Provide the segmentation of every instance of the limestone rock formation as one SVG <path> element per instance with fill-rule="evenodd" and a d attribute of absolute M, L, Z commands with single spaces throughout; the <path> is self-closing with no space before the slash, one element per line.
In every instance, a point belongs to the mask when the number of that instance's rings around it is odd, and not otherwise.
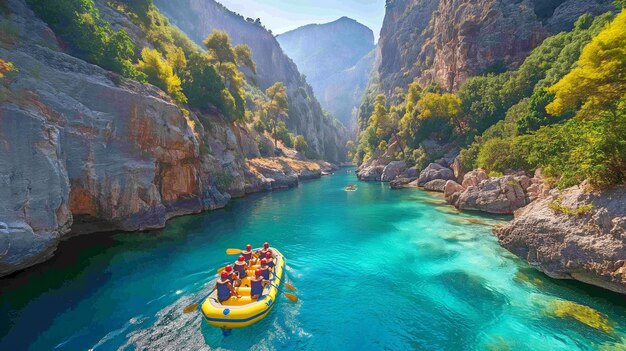
<path fill-rule="evenodd" d="M 382 174 L 385 167 L 395 160 L 395 155 L 400 149 L 398 142 L 394 140 L 388 147 L 384 153 L 375 155 L 358 167 L 356 172 L 359 179 L 363 181 L 381 181 Z M 387 181 L 393 180 L 391 179 Z"/>
<path fill-rule="evenodd" d="M 515 68 L 527 57 L 528 53 L 548 36 L 571 28 L 578 17 L 586 13 L 597 15 L 614 9 L 611 0 L 556 0 L 552 1 L 536 0 L 493 0 L 481 1 L 459 0 L 444 1 L 432 0 L 395 0 L 387 2 L 386 13 L 379 43 L 380 63 L 377 69 L 382 86 L 381 91 L 390 94 L 395 87 L 404 87 L 417 77 L 424 85 L 437 81 L 445 90 L 455 91 L 468 78 L 485 72 L 506 68 Z"/>
<path fill-rule="evenodd" d="M 444 192 L 445 188 L 446 185 L 449 180 L 440 179 L 436 179 L 428 182 L 423 186 L 424 189 L 430 191 L 440 192 Z"/>
<path fill-rule="evenodd" d="M 621 293 L 626 295 L 626 189 L 621 187 L 600 191 L 587 191 L 584 185 L 557 192 L 533 202 L 527 206 L 515 212 L 515 219 L 510 223 L 495 228 L 494 232 L 502 246 L 553 278 L 577 280 Z"/>
<path fill-rule="evenodd" d="M 389 182 L 393 180 L 404 171 L 407 167 L 406 162 L 402 161 L 392 161 L 386 166 L 385 166 L 381 175 L 381 181 L 385 182 Z"/>
<path fill-rule="evenodd" d="M 461 185 L 451 180 L 446 183 L 443 191 L 447 202 L 459 209 L 468 210 L 474 210 L 498 214 L 510 214 L 549 192 L 550 187 L 544 183 L 539 170 L 532 179 L 525 175 L 508 175 L 496 178 L 490 178 L 484 170 L 478 169 L 466 173 Z"/>
<path fill-rule="evenodd" d="M 7 0 L 3 18 L 13 30 L 14 40 L 7 42 L 0 36 L 0 57 L 15 64 L 17 71 L 0 80 L 0 235 L 0 276 L 46 260 L 53 254 L 59 241 L 69 236 L 107 230 L 131 231 L 162 227 L 170 217 L 223 207 L 234 196 L 242 196 L 249 192 L 273 189 L 292 182 L 292 172 L 297 179 L 319 177 L 321 172 L 318 164 L 279 170 L 287 178 L 271 182 L 244 160 L 260 157 L 257 141 L 266 138 L 243 126 L 231 123 L 220 115 L 200 116 L 183 111 L 163 92 L 154 86 L 137 83 L 62 52 L 55 35 L 27 6 L 25 0 Z"/>
<path fill-rule="evenodd" d="M 307 180 L 321 177 L 322 167 L 328 167 L 328 165 L 322 165 L 315 163 L 280 157 L 265 159 L 260 158 L 247 160 L 247 164 L 256 178 L 249 186 L 248 192 L 256 192 L 264 190 L 276 190 L 296 187 L 300 180 Z"/>
<path fill-rule="evenodd" d="M 450 180 L 455 179 L 454 174 L 452 170 L 437 163 L 430 163 L 425 169 L 421 171 L 418 181 L 418 184 L 421 186 L 431 181 L 436 179 L 445 180 Z"/>
<path fill-rule="evenodd" d="M 485 171 L 481 169 L 477 169 L 469 172 L 465 174 L 464 178 L 463 176 L 462 186 L 466 188 L 472 186 L 477 186 L 484 180 L 490 179 L 489 178 L 489 177 Z"/>
<path fill-rule="evenodd" d="M 458 208 L 464 210 L 475 210 L 497 214 L 511 214 L 516 210 L 527 205 L 526 196 L 523 189 L 517 180 L 512 175 L 499 178 L 484 180 L 477 186 L 470 186 L 463 191 L 454 205 Z"/>

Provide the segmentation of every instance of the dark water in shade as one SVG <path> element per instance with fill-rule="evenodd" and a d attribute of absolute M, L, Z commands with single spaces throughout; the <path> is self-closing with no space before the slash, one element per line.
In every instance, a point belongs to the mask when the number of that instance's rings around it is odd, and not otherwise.
<path fill-rule="evenodd" d="M 442 204 L 439 197 L 417 190 L 392 191 L 382 184 L 360 183 L 357 192 L 344 192 L 342 187 L 357 180 L 344 169 L 334 176 L 304 183 L 298 189 L 259 195 L 236 201 L 223 210 L 172 220 L 164 230 L 148 233 L 99 234 L 75 238 L 63 243 L 53 260 L 0 281 L 0 350 L 197 350 L 201 349 L 264 350 L 590 350 L 626 350 L 626 305 L 624 297 L 571 282 L 554 281 L 536 272 L 498 246 L 489 228 L 499 220 L 495 218 L 458 213 Z M 208 326 L 197 313 L 182 315 L 182 308 L 203 296 L 212 286 L 216 268 L 231 260 L 223 250 L 251 243 L 257 246 L 266 240 L 286 254 L 289 280 L 298 288 L 298 304 L 281 297 L 272 312 L 262 322 L 224 337 L 219 329 Z M 588 306 L 605 315 L 613 329 L 609 333 L 597 330 L 568 316 L 556 317 L 551 306 L 557 301 L 569 301 Z"/>

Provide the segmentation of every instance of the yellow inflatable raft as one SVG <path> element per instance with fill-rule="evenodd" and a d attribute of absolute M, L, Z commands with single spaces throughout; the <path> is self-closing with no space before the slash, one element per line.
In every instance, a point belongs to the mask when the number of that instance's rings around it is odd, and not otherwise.
<path fill-rule="evenodd" d="M 266 285 L 260 298 L 255 301 L 251 299 L 250 292 L 250 276 L 254 275 L 254 270 L 260 266 L 251 266 L 247 272 L 248 276 L 242 280 L 241 287 L 236 288 L 241 298 L 233 297 L 228 300 L 221 303 L 217 301 L 217 291 L 212 292 L 203 302 L 201 308 L 203 314 L 206 321 L 211 325 L 224 329 L 242 328 L 253 324 L 261 320 L 270 312 L 274 305 L 278 294 L 277 287 L 281 286 L 285 264 L 284 256 L 275 248 L 270 248 L 275 259 L 276 259 L 275 274 L 270 275 L 270 281 L 272 285 Z"/>

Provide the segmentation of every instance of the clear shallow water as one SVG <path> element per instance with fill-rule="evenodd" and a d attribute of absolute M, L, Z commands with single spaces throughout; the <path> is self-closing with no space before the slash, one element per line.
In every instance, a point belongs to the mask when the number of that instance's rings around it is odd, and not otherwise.
<path fill-rule="evenodd" d="M 537 273 L 499 247 L 490 232 L 490 226 L 499 222 L 496 218 L 457 213 L 441 203 L 440 197 L 417 190 L 392 191 L 382 184 L 360 183 L 357 192 L 343 192 L 342 187 L 357 180 L 344 170 L 331 177 L 304 183 L 297 189 L 253 196 L 233 203 L 223 210 L 172 220 L 164 230 L 150 233 L 100 234 L 75 238 L 62 244 L 54 260 L 0 281 L 0 350 L 115 350 L 154 349 L 357 350 L 594 350 L 609 345 L 618 350 L 626 339 L 626 305 L 624 297 L 570 282 L 554 281 Z M 182 315 L 182 308 L 203 296 L 213 285 L 215 269 L 232 259 L 223 250 L 251 243 L 257 246 L 267 239 L 288 257 L 288 275 L 300 299 L 296 305 L 281 297 L 272 312 L 262 322 L 224 337 L 219 329 L 208 326 L 198 314 Z M 609 317 L 616 329 L 608 335 L 570 318 L 551 316 L 549 304 L 560 299 L 590 306 Z"/>

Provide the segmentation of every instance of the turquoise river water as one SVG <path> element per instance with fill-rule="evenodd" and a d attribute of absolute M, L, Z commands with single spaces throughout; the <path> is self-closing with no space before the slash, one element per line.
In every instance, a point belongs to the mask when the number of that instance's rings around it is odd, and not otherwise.
<path fill-rule="evenodd" d="M 458 213 L 442 203 L 441 197 L 414 189 L 392 190 L 379 183 L 359 183 L 358 192 L 343 192 L 345 184 L 356 182 L 355 176 L 345 169 L 330 177 L 303 183 L 296 189 L 253 196 L 232 202 L 226 209 L 171 220 L 164 230 L 147 233 L 106 233 L 79 237 L 63 242 L 53 260 L 0 280 L 0 350 L 200 350 L 204 349 L 255 350 L 622 350 L 626 348 L 626 302 L 622 296 L 572 282 L 550 280 L 498 246 L 490 227 L 505 219 Z M 216 268 L 235 258 L 225 255 L 225 249 L 251 243 L 258 247 L 265 239 L 286 255 L 289 281 L 298 288 L 298 304 L 281 297 L 270 314 L 259 323 L 224 336 L 220 330 L 206 324 L 199 313 L 183 314 L 182 309 L 211 290 Z M 554 306 L 569 301 L 593 308 L 584 310 L 604 326 L 596 329 L 566 314 L 555 312 Z"/>

